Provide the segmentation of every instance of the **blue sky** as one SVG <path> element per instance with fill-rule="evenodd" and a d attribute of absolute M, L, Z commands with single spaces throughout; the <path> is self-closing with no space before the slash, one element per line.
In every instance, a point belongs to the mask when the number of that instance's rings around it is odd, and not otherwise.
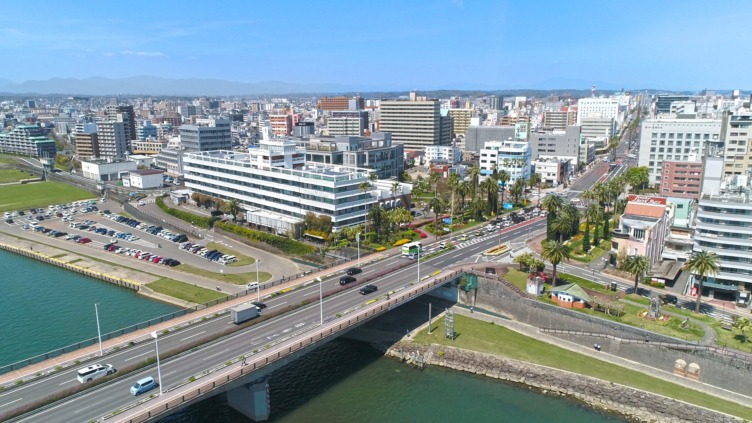
<path fill-rule="evenodd" d="M 344 1 L 216 1 L 203 3 L 179 1 L 100 1 L 5 1 L 0 20 L 0 54 L 4 63 L 0 77 L 18 82 L 57 77 L 122 77 L 138 75 L 211 78 L 248 82 L 271 81 L 338 84 L 374 89 L 497 88 L 588 88 L 593 82 L 605 88 L 722 89 L 752 89 L 748 47 L 752 3 L 726 0 L 704 1 L 485 1 L 463 0 L 407 1 L 376 0 Z"/>

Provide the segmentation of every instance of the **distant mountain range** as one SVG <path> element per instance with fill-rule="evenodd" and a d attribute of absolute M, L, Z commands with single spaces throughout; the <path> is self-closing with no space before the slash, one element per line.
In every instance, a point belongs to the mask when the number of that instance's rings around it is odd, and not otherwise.
<path fill-rule="evenodd" d="M 376 93 L 405 95 L 409 89 L 395 86 L 389 87 L 379 87 L 371 85 L 358 86 L 338 84 L 301 84 L 276 81 L 268 81 L 251 83 L 216 79 L 186 78 L 171 78 L 144 75 L 122 78 L 93 77 L 81 79 L 75 78 L 56 78 L 45 80 L 31 80 L 20 83 L 0 78 L 0 94 L 11 95 L 80 95 L 91 96 L 124 95 L 183 96 L 239 96 L 262 95 Z M 426 95 L 430 92 L 468 92 L 524 95 L 528 93 L 543 91 L 547 94 L 566 94 L 575 96 L 588 95 L 591 84 L 584 81 L 565 79 L 551 79 L 524 89 L 503 89 L 484 84 L 461 83 L 445 84 L 431 88 L 416 87 L 421 94 Z M 606 94 L 621 88 L 613 84 L 603 83 L 596 83 L 599 94 Z"/>

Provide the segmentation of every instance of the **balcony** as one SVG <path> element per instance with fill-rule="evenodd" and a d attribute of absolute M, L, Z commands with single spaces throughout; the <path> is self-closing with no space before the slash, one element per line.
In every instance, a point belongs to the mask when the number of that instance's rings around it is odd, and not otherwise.
<path fill-rule="evenodd" d="M 612 237 L 614 238 L 623 239 L 627 239 L 627 241 L 630 237 L 629 233 L 623 233 L 621 229 L 614 229 L 612 232 Z"/>

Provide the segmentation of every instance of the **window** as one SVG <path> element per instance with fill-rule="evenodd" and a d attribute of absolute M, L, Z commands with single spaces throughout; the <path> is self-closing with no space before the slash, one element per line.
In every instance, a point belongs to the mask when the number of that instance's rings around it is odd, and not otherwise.
<path fill-rule="evenodd" d="M 666 138 L 666 133 L 660 133 L 660 138 Z"/>
<path fill-rule="evenodd" d="M 651 134 L 651 138 L 656 138 L 658 137 L 658 133 L 654 132 Z"/>

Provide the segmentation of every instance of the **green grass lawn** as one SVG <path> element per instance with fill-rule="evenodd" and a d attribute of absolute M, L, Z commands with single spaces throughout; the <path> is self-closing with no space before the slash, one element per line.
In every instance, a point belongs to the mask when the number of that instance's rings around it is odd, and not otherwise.
<path fill-rule="evenodd" d="M 163 277 L 156 281 L 145 285 L 156 292 L 169 296 L 194 303 L 201 304 L 224 297 L 228 294 L 215 291 L 194 285 Z"/>
<path fill-rule="evenodd" d="M 227 247 L 221 244 L 211 242 L 206 245 L 206 249 L 215 249 L 221 252 L 226 255 L 232 255 L 239 259 L 235 262 L 229 264 L 228 266 L 234 266 L 232 267 L 249 265 L 255 263 L 255 258 L 242 254 Z"/>
<path fill-rule="evenodd" d="M 738 404 L 656 378 L 637 371 L 623 368 L 612 364 L 525 336 L 500 326 L 476 320 L 456 314 L 454 326 L 458 336 L 454 341 L 445 338 L 443 330 L 444 324 L 443 317 L 433 323 L 433 333 L 429 336 L 426 330 L 419 331 L 414 340 L 419 343 L 444 345 L 503 356 L 513 359 L 551 367 L 596 378 L 607 381 L 624 385 L 676 399 L 743 418 L 748 420 L 752 419 L 752 409 Z"/>
<path fill-rule="evenodd" d="M 0 163 L 11 164 L 16 164 L 16 158 L 14 157 L 1 155 L 0 158 Z"/>
<path fill-rule="evenodd" d="M 509 268 L 506 274 L 503 275 L 506 280 L 513 284 L 524 292 L 526 291 L 527 287 L 528 272 L 521 271 L 516 268 Z"/>
<path fill-rule="evenodd" d="M 15 169 L 0 169 L 0 184 L 18 182 L 23 179 L 29 179 L 34 177 L 34 176 L 22 171 Z"/>
<path fill-rule="evenodd" d="M 27 209 L 31 207 L 42 207 L 47 205 L 65 203 L 86 199 L 90 199 L 95 196 L 88 192 L 62 183 L 51 181 L 35 183 L 20 185 L 9 185 L 0 187 L 0 212 L 14 210 Z"/>
<path fill-rule="evenodd" d="M 203 276 L 215 280 L 238 285 L 244 285 L 250 282 L 256 282 L 256 271 L 250 272 L 234 274 L 228 273 L 217 273 L 186 264 L 181 264 L 174 268 L 188 273 Z M 264 282 L 272 278 L 272 273 L 260 271 L 259 274 L 259 281 Z"/>

